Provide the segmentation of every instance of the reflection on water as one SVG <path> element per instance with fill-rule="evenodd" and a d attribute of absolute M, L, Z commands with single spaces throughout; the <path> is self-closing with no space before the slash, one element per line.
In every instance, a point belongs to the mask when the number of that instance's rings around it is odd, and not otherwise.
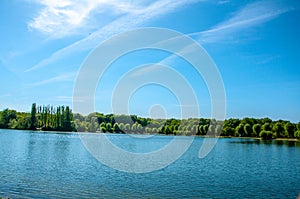
<path fill-rule="evenodd" d="M 266 141 L 251 139 L 236 138 L 226 139 L 219 139 L 217 144 L 210 154 L 202 160 L 198 158 L 199 148 L 203 142 L 203 138 L 195 137 L 194 142 L 186 153 L 174 163 L 163 169 L 148 173 L 137 174 L 120 172 L 103 165 L 91 156 L 83 146 L 77 134 L 66 133 L 62 134 L 25 131 L 0 130 L 0 197 L 19 198 L 144 198 L 296 198 L 300 191 L 300 148 L 298 142 L 276 140 Z M 108 135 L 110 140 L 124 149 L 131 151 L 144 153 L 160 148 L 171 140 L 173 136 L 155 136 L 150 139 L 144 139 L 131 138 L 127 135 Z"/>
<path fill-rule="evenodd" d="M 238 140 L 230 141 L 230 143 L 237 144 L 257 144 L 274 145 L 283 145 L 291 147 L 300 147 L 300 141 L 288 140 L 263 140 L 259 139 L 243 138 L 239 138 Z"/>

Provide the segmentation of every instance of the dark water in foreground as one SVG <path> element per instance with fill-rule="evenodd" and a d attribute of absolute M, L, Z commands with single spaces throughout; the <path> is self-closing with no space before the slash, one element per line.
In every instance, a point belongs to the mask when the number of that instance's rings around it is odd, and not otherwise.
<path fill-rule="evenodd" d="M 120 172 L 103 165 L 90 155 L 82 144 L 77 134 L 65 134 L 43 133 L 24 131 L 0 130 L 0 197 L 19 198 L 135 198 L 139 197 L 148 198 L 296 198 L 300 191 L 300 148 L 299 143 L 291 142 L 266 142 L 247 139 L 219 139 L 217 145 L 209 155 L 203 159 L 198 159 L 198 154 L 203 138 L 196 138 L 188 151 L 174 163 L 163 169 L 149 173 L 137 174 Z M 173 138 L 169 136 L 156 136 L 150 139 L 132 139 L 126 135 L 108 135 L 124 144 L 123 148 L 130 147 L 134 150 L 146 152 L 149 148 L 160 148 L 162 143 L 167 143 Z"/>

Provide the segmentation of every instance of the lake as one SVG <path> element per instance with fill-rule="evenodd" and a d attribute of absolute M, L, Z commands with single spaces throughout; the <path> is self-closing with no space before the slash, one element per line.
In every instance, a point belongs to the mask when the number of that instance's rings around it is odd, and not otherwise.
<path fill-rule="evenodd" d="M 0 197 L 19 198 L 155 198 L 296 198 L 300 191 L 300 144 L 296 142 L 278 141 L 266 141 L 238 138 L 220 138 L 212 151 L 203 160 L 198 157 L 199 150 L 204 138 L 196 137 L 187 152 L 176 161 L 163 169 L 147 173 L 127 173 L 116 170 L 102 164 L 89 153 L 83 145 L 77 133 L 54 133 L 8 130 L 0 130 Z M 158 149 L 172 140 L 173 136 L 155 136 L 148 139 L 138 139 L 125 135 L 110 134 L 109 137 L 124 148 L 139 152 L 147 152 Z"/>

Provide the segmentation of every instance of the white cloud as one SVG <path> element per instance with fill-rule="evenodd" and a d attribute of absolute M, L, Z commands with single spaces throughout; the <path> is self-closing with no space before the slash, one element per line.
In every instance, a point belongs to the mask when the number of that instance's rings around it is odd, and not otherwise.
<path fill-rule="evenodd" d="M 89 50 L 95 47 L 101 42 L 115 34 L 116 34 L 139 27 L 145 23 L 153 19 L 171 12 L 184 6 L 198 1 L 200 0 L 183 0 L 179 1 L 169 0 L 159 0 L 149 5 L 142 4 L 144 5 L 138 10 L 133 11 L 120 17 L 108 24 L 102 27 L 85 38 L 80 40 L 53 53 L 50 57 L 43 60 L 34 66 L 28 69 L 27 72 L 33 70 L 43 67 L 53 62 L 63 58 L 75 52 L 80 52 L 85 50 Z"/>
<path fill-rule="evenodd" d="M 287 12 L 291 10 L 291 8 L 281 7 L 274 1 L 259 1 L 252 3 L 248 4 L 236 13 L 232 17 L 225 21 L 212 28 L 205 31 L 198 33 L 199 37 L 197 39 L 202 43 L 211 43 L 223 40 L 224 39 L 228 39 L 228 36 L 232 36 L 237 37 L 237 33 L 241 32 L 262 24 L 275 18 L 282 14 Z M 193 33 L 192 35 L 198 35 L 194 33 Z"/>
<path fill-rule="evenodd" d="M 130 75 L 130 77 L 142 76 L 143 75 L 148 74 L 154 71 L 156 72 L 157 71 L 161 69 L 161 65 L 148 65 L 150 66 L 146 66 L 139 68 Z"/>
<path fill-rule="evenodd" d="M 42 6 L 37 16 L 30 21 L 28 25 L 30 29 L 34 29 L 39 31 L 43 33 L 52 38 L 59 38 L 75 34 L 79 34 L 90 28 L 99 24 L 100 23 L 95 23 L 95 21 L 91 20 L 92 15 L 98 13 L 104 13 L 108 15 L 107 11 L 111 11 L 108 13 L 113 16 L 122 14 L 127 13 L 133 13 L 137 12 L 140 8 L 139 4 L 134 5 L 125 1 L 107 0 L 58 0 L 60 1 L 52 0 L 43 0 L 35 2 Z M 94 25 L 91 24 L 90 21 L 93 21 Z"/>
<path fill-rule="evenodd" d="M 72 97 L 70 96 L 56 96 L 55 100 L 59 102 L 70 103 L 72 102 Z"/>
<path fill-rule="evenodd" d="M 103 1 L 97 0 L 90 0 L 93 2 L 91 10 L 102 7 L 99 5 L 109 5 L 113 7 L 115 11 L 126 13 L 106 25 L 95 31 L 88 36 L 76 42 L 57 51 L 50 56 L 27 70 L 28 71 L 34 70 L 45 66 L 74 53 L 92 49 L 101 42 L 115 34 L 139 27 L 145 23 L 155 18 L 173 11 L 182 7 L 185 5 L 194 3 L 200 0 L 184 0 L 180 1 L 166 0 L 158 0 L 153 3 L 149 4 L 145 1 L 139 4 L 134 3 L 130 4 L 123 3 L 119 4 L 114 1 L 108 2 L 107 0 Z M 192 33 L 188 35 L 194 37 L 202 44 L 218 42 L 226 40 L 229 41 L 229 37 L 236 39 L 238 38 L 238 34 L 242 32 L 271 20 L 290 10 L 289 8 L 281 7 L 273 1 L 257 1 L 259 2 L 250 3 L 235 13 L 232 17 L 205 31 Z M 56 5 L 68 9 L 66 5 L 70 1 L 64 0 L 63 3 Z"/>
<path fill-rule="evenodd" d="M 70 73 L 67 73 L 60 75 L 44 80 L 28 84 L 28 86 L 38 86 L 52 83 L 68 81 L 73 81 L 76 75 L 76 73 L 72 73 L 74 72 Z"/>
<path fill-rule="evenodd" d="M 217 2 L 219 3 L 217 4 L 221 4 L 219 5 L 230 3 L 230 0 L 221 0 Z"/>
<path fill-rule="evenodd" d="M 280 8 L 277 4 L 272 1 L 260 1 L 248 4 L 241 9 L 236 12 L 231 18 L 222 22 L 214 27 L 209 29 L 205 31 L 190 33 L 192 34 L 187 34 L 188 36 L 195 37 L 197 41 L 201 44 L 209 43 L 226 42 L 233 42 L 228 38 L 233 36 L 235 40 L 239 40 L 237 34 L 240 34 L 252 28 L 262 24 L 275 18 L 282 14 L 291 10 L 290 8 Z M 177 55 L 173 54 L 160 61 L 159 65 L 160 64 L 167 65 L 172 65 L 176 59 L 180 59 Z M 159 68 L 152 67 L 139 70 L 133 75 L 138 76 L 144 75 L 150 72 L 154 72 Z M 185 47 L 187 48 L 182 49 L 182 53 L 189 47 Z M 175 37 L 171 39 L 176 39 Z"/>

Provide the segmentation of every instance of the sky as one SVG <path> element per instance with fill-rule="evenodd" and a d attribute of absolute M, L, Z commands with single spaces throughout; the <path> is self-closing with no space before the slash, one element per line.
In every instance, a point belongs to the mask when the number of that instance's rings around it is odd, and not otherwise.
<path fill-rule="evenodd" d="M 216 65 L 222 78 L 226 94 L 226 118 L 254 117 L 259 118 L 268 117 L 274 120 L 282 119 L 296 122 L 300 121 L 300 29 L 298 25 L 300 17 L 300 2 L 295 0 L 265 0 L 259 1 L 237 0 L 183 0 L 179 1 L 167 0 L 131 0 L 127 1 L 117 0 L 63 0 L 59 1 L 49 0 L 2 0 L 0 8 L 0 69 L 1 73 L 0 84 L 0 109 L 8 108 L 20 111 L 30 111 L 31 104 L 35 102 L 39 105 L 73 105 L 73 92 L 77 76 L 85 60 L 98 45 L 110 38 L 123 32 L 148 27 L 164 28 L 176 31 L 188 36 L 204 48 Z M 211 117 L 211 97 L 205 81 L 187 61 L 171 53 L 152 49 L 145 49 L 127 54 L 114 61 L 100 78 L 95 93 L 95 111 L 103 113 L 114 113 L 112 105 L 113 91 L 127 73 L 141 78 L 164 74 L 144 67 L 138 71 L 139 66 L 156 63 L 164 64 L 184 77 L 195 93 L 199 107 L 190 106 L 191 112 L 190 117 Z M 155 84 L 140 86 L 128 99 L 124 99 L 129 113 L 147 117 L 181 117 L 181 108 L 190 104 L 180 104 L 178 98 L 182 93 L 174 93 L 168 88 Z M 199 110 L 199 115 L 194 115 L 193 109 Z M 166 74 L 166 81 L 172 81 Z"/>

